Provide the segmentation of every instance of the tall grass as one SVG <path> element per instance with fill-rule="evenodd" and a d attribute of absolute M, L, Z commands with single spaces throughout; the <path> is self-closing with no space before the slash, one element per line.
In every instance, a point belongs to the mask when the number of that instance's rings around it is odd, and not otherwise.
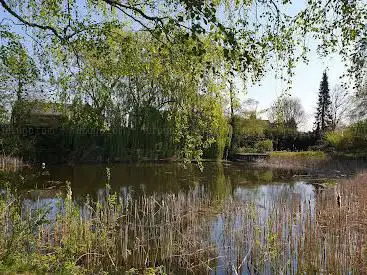
<path fill-rule="evenodd" d="M 4 155 L 2 156 L 0 156 L 0 170 L 7 171 L 15 171 L 21 167 L 24 166 L 23 160 L 16 157 L 12 157 Z"/>
<path fill-rule="evenodd" d="M 273 199 L 260 202 L 253 199 L 241 200 L 235 196 L 214 200 L 199 188 L 186 193 L 143 196 L 136 200 L 128 195 L 113 193 L 108 186 L 95 203 L 88 198 L 81 204 L 74 203 L 70 187 L 66 196 L 54 200 L 54 211 L 49 211 L 44 207 L 26 207 L 22 196 L 15 196 L 7 189 L 0 202 L 0 265 L 3 270 L 48 272 L 92 273 L 111 272 L 128 272 L 132 274 L 146 272 L 175 274 L 180 273 L 208 273 L 257 274 L 272 273 L 276 274 L 323 273 L 328 274 L 365 273 L 367 264 L 366 240 L 367 232 L 367 187 L 367 175 L 362 175 L 354 179 L 341 183 L 331 188 L 306 197 L 285 191 L 273 195 Z"/>

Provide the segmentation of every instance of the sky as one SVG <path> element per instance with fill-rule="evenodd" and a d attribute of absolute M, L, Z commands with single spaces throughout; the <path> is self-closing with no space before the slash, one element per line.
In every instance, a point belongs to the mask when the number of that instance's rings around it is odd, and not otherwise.
<path fill-rule="evenodd" d="M 318 93 L 323 71 L 327 69 L 329 80 L 329 88 L 333 90 L 333 87 L 341 82 L 340 78 L 346 70 L 340 56 L 336 54 L 327 58 L 323 59 L 320 58 L 314 50 L 309 56 L 309 64 L 299 63 L 296 67 L 293 79 L 292 87 L 289 93 L 293 97 L 299 98 L 306 114 L 305 122 L 300 126 L 300 130 L 308 131 L 312 130 L 317 103 Z M 241 100 L 245 100 L 251 98 L 259 101 L 258 110 L 269 108 L 273 101 L 276 100 L 278 96 L 282 95 L 282 92 L 286 86 L 280 79 L 277 79 L 274 73 L 269 72 L 258 84 L 248 87 L 246 92 L 239 93 Z M 266 118 L 265 114 L 262 118 Z"/>

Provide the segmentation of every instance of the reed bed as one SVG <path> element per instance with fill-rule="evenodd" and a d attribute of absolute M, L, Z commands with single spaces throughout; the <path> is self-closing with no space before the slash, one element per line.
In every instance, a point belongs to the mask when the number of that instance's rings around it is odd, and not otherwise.
<path fill-rule="evenodd" d="M 21 167 L 25 166 L 24 165 L 23 160 L 16 157 L 4 156 L 0 156 L 0 170 L 7 171 L 15 171 Z"/>
<path fill-rule="evenodd" d="M 48 272 L 97 273 L 108 272 L 112 273 L 149 274 L 289 274 L 310 273 L 343 274 L 347 273 L 360 274 L 366 273 L 367 259 L 366 246 L 367 226 L 367 175 L 363 175 L 307 197 L 285 191 L 275 194 L 272 199 L 263 201 L 237 199 L 233 196 L 225 199 L 214 199 L 198 188 L 185 193 L 145 196 L 135 199 L 128 195 L 113 193 L 108 186 L 95 203 L 88 198 L 82 204 L 74 202 L 69 187 L 66 197 L 55 199 L 56 212 L 44 207 L 25 207 L 21 196 L 12 196 L 10 191 L 4 192 L 0 205 L 0 266 L 3 270 Z"/>

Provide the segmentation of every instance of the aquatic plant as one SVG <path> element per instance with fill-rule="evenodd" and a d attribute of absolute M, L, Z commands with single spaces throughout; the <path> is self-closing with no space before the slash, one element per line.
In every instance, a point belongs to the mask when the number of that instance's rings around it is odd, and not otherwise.
<path fill-rule="evenodd" d="M 244 200 L 233 195 L 226 198 L 214 199 L 198 187 L 186 193 L 144 195 L 135 200 L 128 194 L 115 193 L 108 185 L 95 202 L 88 196 L 82 204 L 73 201 L 70 185 L 65 196 L 55 199 L 55 204 L 45 207 L 40 204 L 32 207 L 24 203 L 24 197 L 12 195 L 9 189 L 3 192 L 0 201 L 0 270 L 17 271 L 83 273 L 124 272 L 131 274 L 216 273 L 250 274 L 267 273 L 282 274 L 315 273 L 339 274 L 367 272 L 367 249 L 366 242 L 367 206 L 364 202 L 367 197 L 366 174 L 306 196 L 291 192 L 287 189 L 272 195 L 272 199 L 258 202 L 255 198 Z"/>

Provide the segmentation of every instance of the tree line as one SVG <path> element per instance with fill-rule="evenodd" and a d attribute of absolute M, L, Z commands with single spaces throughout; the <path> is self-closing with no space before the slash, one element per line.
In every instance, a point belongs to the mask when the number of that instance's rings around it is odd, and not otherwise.
<path fill-rule="evenodd" d="M 68 148 L 76 155 L 86 151 L 102 151 L 90 154 L 100 156 L 104 159 L 117 158 L 116 152 L 130 151 L 137 153 L 142 145 L 148 151 L 170 142 L 165 156 L 171 155 L 188 161 L 205 157 L 221 158 L 229 152 L 233 153 L 237 140 L 235 112 L 226 117 L 224 110 L 228 107 L 233 110 L 239 95 L 233 89 L 233 79 L 239 79 L 248 85 L 258 82 L 269 70 L 279 70 L 290 88 L 295 65 L 302 60 L 307 60 L 308 45 L 304 43 L 310 36 L 318 40 L 321 54 L 337 52 L 343 57 L 349 69 L 349 75 L 359 91 L 363 85 L 365 67 L 366 7 L 362 1 L 309 1 L 294 14 L 286 12 L 293 4 L 289 1 L 163 1 L 161 5 L 153 1 L 132 2 L 101 0 L 68 0 L 64 1 L 40 0 L 0 1 L 4 16 L 0 24 L 1 45 L 0 49 L 1 83 L 1 117 L 3 124 L 11 121 L 20 127 L 25 118 L 30 115 L 29 102 L 53 102 L 53 105 L 41 104 L 43 108 L 55 109 L 68 118 L 58 136 L 47 139 L 39 136 L 25 136 L 18 139 L 3 136 L 4 144 L 8 142 L 8 153 L 15 150 L 20 154 L 33 146 L 33 150 L 37 152 L 39 148 L 51 148 L 51 144 L 60 144 L 59 140 L 69 140 Z M 296 116 L 303 115 L 288 102 L 282 100 L 283 110 L 277 111 L 277 121 L 293 127 L 298 123 Z M 93 138 L 89 135 L 82 136 L 73 134 L 75 129 L 98 129 L 107 135 L 103 138 Z M 165 134 L 153 138 L 149 135 L 155 129 L 165 129 Z M 123 135 L 112 134 L 117 132 L 136 133 Z M 358 93 L 358 98 L 365 100 L 364 93 Z M 337 43 L 341 43 L 345 46 L 341 50 Z M 275 59 L 279 67 L 273 66 Z"/>

